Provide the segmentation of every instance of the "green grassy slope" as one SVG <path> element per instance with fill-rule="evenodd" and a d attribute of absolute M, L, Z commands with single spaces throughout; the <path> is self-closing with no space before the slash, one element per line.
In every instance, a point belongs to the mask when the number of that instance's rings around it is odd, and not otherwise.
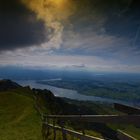
<path fill-rule="evenodd" d="M 0 93 L 0 140 L 40 140 L 42 139 L 41 128 L 42 130 L 41 123 L 41 119 L 38 113 L 35 109 L 34 106 L 35 102 L 33 98 L 33 91 L 28 88 L 24 88 L 20 87 L 16 89 L 10 89 L 9 91 L 1 92 Z M 83 102 L 73 101 L 64 99 L 56 98 L 53 95 L 53 94 L 48 91 L 35 90 L 39 92 L 36 94 L 37 100 L 36 102 L 42 110 L 43 111 L 48 114 L 73 114 L 77 114 L 82 112 L 84 114 L 92 114 L 96 113 L 103 114 L 116 114 L 113 109 L 106 105 L 97 105 L 93 103 Z M 133 126 L 117 125 L 109 124 L 104 126 L 100 125 L 100 126 L 94 124 L 90 129 L 84 129 L 86 130 L 86 134 L 88 134 L 102 138 L 102 133 L 100 131 L 104 130 L 104 135 L 109 134 L 109 135 L 114 134 L 114 130 L 119 129 L 133 136 L 138 139 L 140 139 L 140 129 Z M 66 127 L 70 128 L 78 130 L 77 129 L 77 124 L 71 124 Z M 57 140 L 63 139 L 62 138 L 62 134 L 59 132 L 57 132 Z M 53 131 L 48 139 L 48 140 L 52 140 L 53 138 Z M 75 140 L 69 136 L 68 139 L 71 140 Z M 80 109 L 80 112 L 78 112 L 78 109 Z"/>
<path fill-rule="evenodd" d="M 33 99 L 28 97 L 23 94 L 29 94 L 27 93 L 32 91 L 25 89 L 21 88 L 23 89 L 14 90 L 7 92 L 9 91 L 4 92 L 0 92 L 0 140 L 40 140 L 41 138 L 41 125 L 40 116 L 39 116 L 34 108 L 34 103 Z"/>
<path fill-rule="evenodd" d="M 111 124 L 107 125 L 109 126 L 114 130 L 118 130 L 118 129 L 130 135 L 131 136 L 133 136 L 136 140 L 140 140 L 140 128 L 132 125 L 128 125 L 118 124 Z"/>

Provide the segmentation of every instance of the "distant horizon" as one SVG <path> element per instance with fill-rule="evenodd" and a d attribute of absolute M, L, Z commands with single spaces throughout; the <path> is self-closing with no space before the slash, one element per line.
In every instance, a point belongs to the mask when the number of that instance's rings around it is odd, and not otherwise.
<path fill-rule="evenodd" d="M 38 67 L 40 66 L 34 67 L 36 66 L 32 67 L 34 66 L 31 67 L 27 66 L 29 67 L 22 66 L 18 66 L 9 65 L 5 66 L 0 66 L 1 71 L 3 69 L 5 69 L 10 72 L 11 69 L 19 70 L 23 70 L 27 71 L 25 70 L 29 71 L 27 70 L 36 71 L 47 71 L 45 70 L 54 71 L 72 71 L 79 72 L 77 71 L 82 72 L 87 72 L 99 75 L 102 74 L 100 75 L 105 74 L 138 74 L 139 76 L 140 72 L 139 70 L 139 72 L 135 72 L 121 71 L 105 71 L 101 70 L 87 69 L 83 68 L 85 69 L 79 67 L 75 67 L 75 69 L 72 65 L 72 67 L 68 66 L 70 67 L 56 67 L 58 66 L 53 67 L 55 66 L 51 67 L 52 66 L 44 67 Z"/>

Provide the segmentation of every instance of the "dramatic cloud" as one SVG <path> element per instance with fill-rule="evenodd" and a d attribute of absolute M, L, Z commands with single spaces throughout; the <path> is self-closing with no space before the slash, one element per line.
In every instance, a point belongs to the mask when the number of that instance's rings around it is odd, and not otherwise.
<path fill-rule="evenodd" d="M 38 19 L 40 19 L 44 21 L 46 25 L 46 28 L 53 30 L 53 34 L 50 35 L 49 38 L 50 39 L 48 43 L 42 44 L 43 47 L 48 47 L 49 45 L 49 43 L 52 47 L 59 48 L 63 41 L 62 40 L 63 33 L 64 27 L 64 23 L 65 25 L 68 21 L 70 16 L 74 13 L 75 9 L 75 8 L 72 1 L 70 0 L 39 0 L 41 1 L 35 0 L 22 0 L 23 2 L 26 6 L 37 14 Z"/>
<path fill-rule="evenodd" d="M 92 37 L 93 41 L 98 37 L 102 39 L 103 36 L 105 36 L 105 40 L 109 38 L 133 37 L 134 39 L 133 43 L 134 45 L 138 43 L 138 36 L 139 32 L 137 32 L 140 24 L 138 20 L 139 12 L 139 8 L 138 4 L 136 0 L 106 0 L 105 2 L 101 0 L 75 0 L 77 1 L 71 0 L 29 0 L 2 0 L 0 6 L 1 4 L 0 11 L 1 11 L 0 18 L 1 18 L 0 25 L 1 32 L 0 33 L 1 40 L 0 41 L 0 46 L 4 46 L 5 48 L 10 47 L 33 46 L 39 46 L 45 48 L 61 48 L 61 46 L 65 46 L 65 38 L 70 39 L 66 36 L 68 32 L 74 33 L 71 35 L 80 34 L 82 35 L 91 32 L 89 35 L 93 34 L 96 38 Z M 87 40 L 88 36 L 84 36 L 87 38 L 84 40 Z M 74 42 L 71 46 L 75 46 Z M 90 47 L 94 48 L 94 44 Z"/>
<path fill-rule="evenodd" d="M 27 9 L 19 0 L 1 0 L 0 3 L 0 50 L 9 50 L 17 48 L 26 47 L 39 44 L 47 40 L 46 36 L 47 32 L 47 30 L 44 25 L 43 21 L 37 19 L 35 14 Z"/>
<path fill-rule="evenodd" d="M 0 50 L 1 52 L 0 57 L 0 64 L 12 64 L 34 66 L 40 66 L 51 65 L 76 68 L 88 68 L 108 70 L 131 71 L 138 71 L 140 63 L 138 60 L 140 59 L 140 5 L 138 0 L 1 0 L 0 5 Z"/>

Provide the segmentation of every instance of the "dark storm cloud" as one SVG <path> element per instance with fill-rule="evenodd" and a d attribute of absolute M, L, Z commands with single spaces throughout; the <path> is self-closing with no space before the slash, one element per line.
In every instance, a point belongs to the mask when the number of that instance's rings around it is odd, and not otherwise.
<path fill-rule="evenodd" d="M 118 36 L 129 37 L 134 37 L 140 24 L 140 4 L 139 0 L 77 0 L 77 5 L 79 5 L 77 11 L 77 12 L 72 18 L 72 22 L 74 22 L 75 26 L 74 26 L 76 31 L 85 31 L 85 32 L 90 30 L 95 31 L 99 33 L 102 26 L 105 29 L 106 33 L 106 34 Z M 98 25 L 102 24 L 101 25 L 101 26 Z"/>
<path fill-rule="evenodd" d="M 37 45 L 47 40 L 47 35 L 49 34 L 45 27 L 44 22 L 48 26 L 54 28 L 56 34 L 54 36 L 54 40 L 58 39 L 55 43 L 63 42 L 63 44 L 59 43 L 63 46 L 65 40 L 61 38 L 62 35 L 66 37 L 70 41 L 69 37 L 64 34 L 63 30 L 72 30 L 73 34 L 78 33 L 82 35 L 87 35 L 83 38 L 88 38 L 87 34 L 90 36 L 95 36 L 100 38 L 101 34 L 103 37 L 112 37 L 132 39 L 132 44 L 138 44 L 139 35 L 139 31 L 138 29 L 140 25 L 139 14 L 140 16 L 140 7 L 139 0 L 67 0 L 73 2 L 74 11 L 74 12 L 65 9 L 65 13 L 68 13 L 68 17 L 67 15 L 62 16 L 64 12 L 57 8 L 51 9 L 54 13 L 49 12 L 51 15 L 48 15 L 46 8 L 42 7 L 42 4 L 40 4 L 43 0 L 38 3 L 38 0 L 25 0 L 25 5 L 21 4 L 20 0 L 1 0 L 0 3 L 0 50 L 17 48 L 20 47 L 24 47 L 33 45 Z M 72 27 L 61 23 L 61 18 L 70 21 Z M 41 17 L 42 21 L 37 20 L 35 14 L 28 9 L 35 11 L 38 16 Z M 89 46 L 93 43 L 91 39 L 90 45 L 84 44 L 90 47 L 95 47 L 93 46 Z M 51 16 L 51 22 L 46 18 Z M 82 42 L 82 39 L 80 37 L 80 41 Z M 29 3 L 35 3 L 30 5 Z M 44 0 L 44 4 L 46 1 Z M 58 15 L 55 13 L 59 13 Z M 52 17 L 56 15 L 56 17 Z M 55 20 L 55 26 L 54 22 Z M 96 45 L 96 40 L 95 43 Z"/>
<path fill-rule="evenodd" d="M 65 44 L 71 46 L 71 42 L 77 42 L 74 44 L 76 49 L 71 49 L 73 53 L 85 54 L 86 50 L 87 51 L 86 55 L 94 54 L 96 52 L 95 49 L 100 52 L 103 57 L 103 50 L 107 56 L 107 58 L 110 52 L 111 56 L 116 53 L 120 54 L 121 55 L 125 54 L 129 56 L 134 54 L 140 52 L 140 1 L 138 0 L 77 0 L 76 6 L 77 4 L 78 6 L 75 16 L 74 14 L 70 19 L 73 24 L 74 32 L 79 33 L 79 37 L 72 38 L 73 40 L 69 43 Z M 81 47 L 76 47 L 80 44 Z M 79 48 L 79 51 L 75 50 Z M 67 40 L 66 36 L 64 39 Z"/>
<path fill-rule="evenodd" d="M 43 21 L 37 19 L 35 14 L 25 7 L 23 6 L 19 0 L 0 0 L 0 50 L 9 50 L 18 48 L 22 47 L 26 47 L 39 44 L 43 42 L 47 39 L 46 36 L 46 30 Z"/>
<path fill-rule="evenodd" d="M 140 26 L 140 2 L 137 0 L 131 0 L 131 1 L 127 3 L 128 4 L 122 6 L 122 5 L 117 6 L 117 7 L 112 9 L 112 12 L 108 12 L 108 21 L 105 26 L 107 31 L 109 32 L 107 33 L 113 34 L 117 34 L 115 35 L 122 36 L 133 37 L 135 36 L 139 26 Z"/>

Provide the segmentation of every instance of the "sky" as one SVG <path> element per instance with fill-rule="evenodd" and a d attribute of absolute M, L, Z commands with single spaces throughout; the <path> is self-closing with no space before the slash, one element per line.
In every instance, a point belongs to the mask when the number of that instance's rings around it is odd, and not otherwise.
<path fill-rule="evenodd" d="M 139 0 L 1 0 L 0 3 L 0 67 L 7 66 L 13 66 L 39 68 L 51 68 L 55 69 L 59 68 L 66 69 L 78 69 L 94 71 L 117 72 L 125 72 L 140 73 L 140 5 Z"/>

